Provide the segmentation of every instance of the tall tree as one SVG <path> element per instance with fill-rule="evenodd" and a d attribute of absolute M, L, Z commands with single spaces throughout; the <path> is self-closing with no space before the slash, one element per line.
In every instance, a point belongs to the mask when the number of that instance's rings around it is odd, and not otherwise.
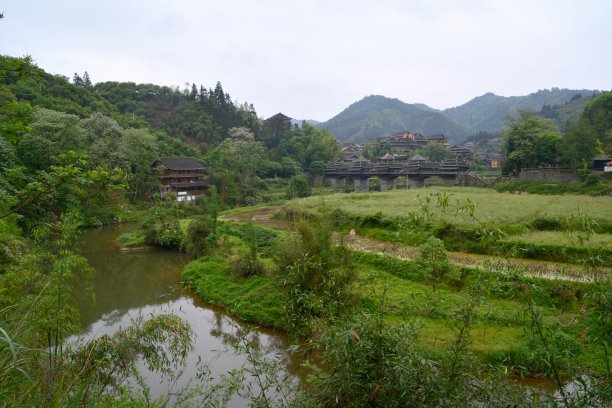
<path fill-rule="evenodd" d="M 558 160 L 558 156 L 552 157 L 547 149 L 553 149 L 558 152 L 558 146 L 561 141 L 561 135 L 558 127 L 553 120 L 542 118 L 537 115 L 531 110 L 520 110 L 517 117 L 511 117 L 506 120 L 508 127 L 504 134 L 503 143 L 503 152 L 506 158 L 504 165 L 504 172 L 518 173 L 522 168 L 555 164 Z"/>
<path fill-rule="evenodd" d="M 92 83 L 90 79 L 89 75 L 87 71 L 86 70 L 82 78 L 83 86 L 87 87 L 91 87 L 92 85 Z"/>
<path fill-rule="evenodd" d="M 584 163 L 588 164 L 599 151 L 600 144 L 597 133 L 593 127 L 586 120 L 581 120 L 575 125 L 569 124 L 562 140 L 562 160 L 565 165 L 572 168 L 578 168 Z"/>
<path fill-rule="evenodd" d="M 83 87 L 84 83 L 82 78 L 75 72 L 73 76 L 73 84 L 79 87 Z"/>

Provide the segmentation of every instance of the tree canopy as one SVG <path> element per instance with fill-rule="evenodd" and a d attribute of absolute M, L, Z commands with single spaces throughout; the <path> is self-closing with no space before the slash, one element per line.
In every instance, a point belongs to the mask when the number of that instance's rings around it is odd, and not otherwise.
<path fill-rule="evenodd" d="M 553 165 L 558 163 L 559 157 L 559 148 L 561 140 L 561 134 L 557 125 L 553 120 L 543 118 L 537 115 L 532 110 L 520 110 L 517 117 L 511 117 L 507 119 L 507 123 L 508 127 L 504 134 L 503 141 L 503 152 L 506 158 L 504 169 L 507 172 L 518 173 L 522 168 L 535 167 L 542 165 Z"/>

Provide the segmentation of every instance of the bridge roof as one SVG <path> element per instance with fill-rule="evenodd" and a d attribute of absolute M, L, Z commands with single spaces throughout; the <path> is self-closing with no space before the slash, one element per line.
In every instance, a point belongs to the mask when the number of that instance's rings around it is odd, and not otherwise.
<path fill-rule="evenodd" d="M 427 161 L 427 159 L 419 154 L 417 154 L 413 156 L 407 161 Z"/>

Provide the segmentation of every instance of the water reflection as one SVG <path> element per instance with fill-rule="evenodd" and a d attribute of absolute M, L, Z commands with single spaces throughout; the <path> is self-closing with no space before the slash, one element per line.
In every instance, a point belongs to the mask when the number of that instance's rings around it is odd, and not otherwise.
<path fill-rule="evenodd" d="M 141 252 L 120 252 L 114 239 L 129 228 L 115 226 L 86 231 L 84 235 L 82 252 L 96 272 L 94 283 L 95 302 L 84 295 L 79 303 L 84 330 L 80 337 L 85 341 L 116 332 L 148 317 L 164 313 L 174 313 L 189 323 L 194 333 L 194 348 L 187 358 L 182 377 L 177 384 L 164 383 L 164 379 L 150 372 L 145 375 L 147 384 L 155 397 L 171 391 L 172 387 L 186 386 L 198 373 L 198 363 L 200 359 L 209 367 L 213 377 L 219 378 L 231 370 L 240 369 L 245 363 L 246 356 L 235 352 L 233 345 L 241 340 L 247 331 L 251 346 L 256 350 L 261 348 L 281 352 L 287 347 L 287 339 L 279 332 L 262 329 L 252 330 L 225 315 L 221 310 L 206 305 L 190 292 L 179 287 L 181 269 L 188 260 L 185 255 L 175 252 L 152 249 Z M 237 398 L 232 405 L 241 406 L 245 403 Z"/>

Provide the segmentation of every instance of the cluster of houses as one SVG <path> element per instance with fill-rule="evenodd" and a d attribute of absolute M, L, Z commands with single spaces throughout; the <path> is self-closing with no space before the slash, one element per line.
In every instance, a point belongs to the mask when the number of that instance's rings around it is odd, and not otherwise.
<path fill-rule="evenodd" d="M 444 135 L 440 134 L 431 135 L 426 137 L 418 133 L 404 132 L 400 132 L 388 137 L 376 139 L 375 143 L 380 147 L 387 147 L 393 154 L 399 158 L 406 158 L 415 152 L 431 143 L 438 143 L 448 148 L 448 140 Z M 343 144 L 342 152 L 348 160 L 361 155 L 363 151 L 363 145 L 348 143 Z"/>
<path fill-rule="evenodd" d="M 449 149 L 449 155 L 441 162 L 435 162 L 415 152 L 412 156 L 408 157 L 405 155 L 387 153 L 373 161 L 369 160 L 361 155 L 347 156 L 344 160 L 338 159 L 326 163 L 326 176 L 333 176 L 358 172 L 363 173 L 388 173 L 407 172 L 407 174 L 438 174 L 455 173 L 468 170 L 474 162 L 474 153 L 469 149 L 459 146 L 454 146 Z"/>
<path fill-rule="evenodd" d="M 442 134 L 436 134 L 428 136 L 423 136 L 422 134 L 405 131 L 397 133 L 389 137 L 381 138 L 377 139 L 374 143 L 380 148 L 386 147 L 387 152 L 384 156 L 377 158 L 381 161 L 386 162 L 392 161 L 421 162 L 422 156 L 417 152 L 432 143 L 436 143 L 443 146 L 449 150 L 449 158 L 453 159 L 457 158 L 464 164 L 472 165 L 476 160 L 486 165 L 491 169 L 498 169 L 501 165 L 501 155 L 482 152 L 474 153 L 472 149 L 466 146 L 453 146 L 449 148 L 448 138 Z M 351 143 L 344 143 L 342 149 L 342 153 L 346 161 L 361 163 L 365 160 L 363 156 L 364 145 Z"/>
<path fill-rule="evenodd" d="M 423 136 L 422 134 L 405 131 L 406 132 L 399 132 L 389 137 L 377 139 L 374 143 L 380 148 L 386 147 L 395 160 L 408 160 L 415 156 L 419 150 L 431 143 L 437 143 L 448 149 L 449 145 L 447 137 L 442 134 L 436 134 L 427 136 Z M 501 165 L 501 155 L 484 152 L 478 152 L 474 153 L 470 147 L 466 145 L 454 146 L 449 149 L 451 154 L 458 153 L 468 159 L 472 165 L 477 160 L 491 169 L 498 169 Z M 357 160 L 363 156 L 364 145 L 351 143 L 344 143 L 342 149 L 342 154 L 346 160 Z"/>

